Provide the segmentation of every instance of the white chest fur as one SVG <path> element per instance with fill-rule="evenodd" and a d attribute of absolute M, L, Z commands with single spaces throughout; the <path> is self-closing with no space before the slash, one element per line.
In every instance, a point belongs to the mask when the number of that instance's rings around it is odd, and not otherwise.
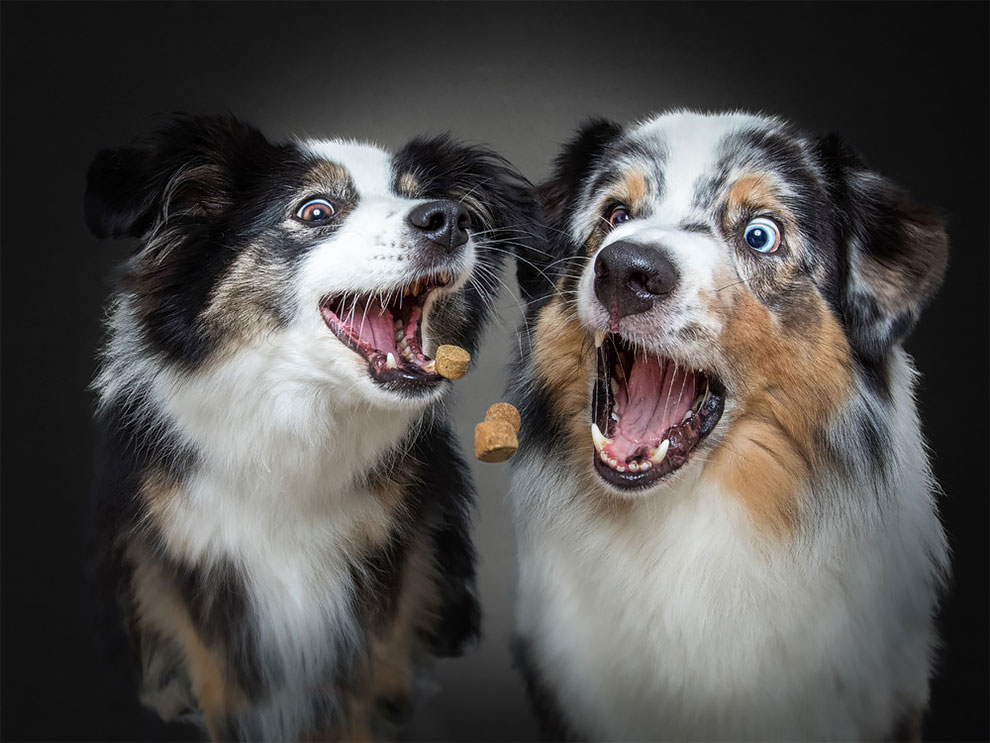
<path fill-rule="evenodd" d="M 322 378 L 308 379 L 294 367 L 291 374 L 281 373 L 281 359 L 272 362 L 273 350 L 242 351 L 232 363 L 218 365 L 191 378 L 159 373 L 151 393 L 181 442 L 196 454 L 193 469 L 174 497 L 166 501 L 159 521 L 168 553 L 201 571 L 215 565 L 234 564 L 244 589 L 261 668 L 272 677 L 271 694 L 252 708 L 251 730 L 270 740 L 294 738 L 314 724 L 313 694 L 360 643 L 360 619 L 354 612 L 354 558 L 370 539 L 384 541 L 392 517 L 386 504 L 366 483 L 365 475 L 383 463 L 389 452 L 407 432 L 417 412 L 375 408 L 325 384 Z"/>
<path fill-rule="evenodd" d="M 627 518 L 590 517 L 572 503 L 570 513 L 540 511 L 534 504 L 564 503 L 573 485 L 557 480 L 554 492 L 516 492 L 520 563 L 516 628 L 532 647 L 537 671 L 551 686 L 567 717 L 591 739 L 878 739 L 890 732 L 900 714 L 925 705 L 935 596 L 933 559 L 945 551 L 922 476 L 909 486 L 911 472 L 886 519 L 848 531 L 838 523 L 817 523 L 815 533 L 798 533 L 788 545 L 760 539 L 735 497 L 694 480 L 639 504 Z M 522 469 L 514 477 L 516 484 L 555 482 Z M 851 498 L 857 494 L 836 492 L 834 498 Z"/>

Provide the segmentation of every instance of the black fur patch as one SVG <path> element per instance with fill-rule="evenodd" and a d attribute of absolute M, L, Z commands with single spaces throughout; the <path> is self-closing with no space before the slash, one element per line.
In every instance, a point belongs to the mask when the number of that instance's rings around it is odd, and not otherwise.
<path fill-rule="evenodd" d="M 541 729 L 543 740 L 550 741 L 576 742 L 583 739 L 576 735 L 557 702 L 555 697 L 547 688 L 531 659 L 532 654 L 527 641 L 516 636 L 512 641 L 511 648 L 513 664 L 523 677 L 527 696 Z"/>

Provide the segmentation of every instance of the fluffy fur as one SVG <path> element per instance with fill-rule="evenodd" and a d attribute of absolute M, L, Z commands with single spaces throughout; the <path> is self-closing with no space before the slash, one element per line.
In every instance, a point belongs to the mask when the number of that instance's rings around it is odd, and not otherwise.
<path fill-rule="evenodd" d="M 394 154 L 356 142 L 305 140 L 274 144 L 256 130 L 231 118 L 184 118 L 133 146 L 99 153 L 89 173 L 85 215 L 96 236 L 138 238 L 136 252 L 122 267 L 109 313 L 108 336 L 97 380 L 99 442 L 92 573 L 109 648 L 131 659 L 142 701 L 167 720 L 195 719 L 216 739 L 366 739 L 387 734 L 412 699 L 417 670 L 432 657 L 456 655 L 477 636 L 479 620 L 469 528 L 472 487 L 443 409 L 448 383 L 430 372 L 429 356 L 440 342 L 474 349 L 491 309 L 505 241 L 526 242 L 536 206 L 527 183 L 495 154 L 442 137 L 414 140 Z M 419 356 L 390 366 L 383 348 L 395 340 L 365 330 L 365 321 L 385 308 L 408 321 Z M 434 213 L 415 212 L 436 205 L 459 222 L 456 230 Z M 421 304 L 419 318 L 402 314 L 401 301 Z M 303 209 L 319 198 L 317 212 Z"/>
<path fill-rule="evenodd" d="M 866 166 L 838 137 L 808 137 L 778 119 L 739 113 L 710 115 L 674 111 L 626 128 L 607 121 L 591 121 L 560 154 L 552 177 L 541 189 L 549 218 L 550 254 L 524 253 L 517 270 L 529 308 L 512 390 L 524 420 L 512 485 L 519 556 L 515 653 L 549 737 L 622 740 L 693 739 L 877 740 L 919 735 L 936 640 L 933 618 L 949 559 L 913 395 L 916 373 L 901 343 L 941 281 L 946 261 L 946 235 L 938 218 Z M 710 409 L 698 432 L 670 445 L 668 457 L 643 475 L 641 459 L 608 463 L 612 444 L 592 441 L 592 422 L 608 437 L 620 428 L 595 410 L 601 396 L 629 413 L 633 403 L 607 393 L 610 369 L 631 354 L 661 368 L 694 372 Z M 608 302 L 602 252 L 620 242 L 633 246 L 649 265 L 661 255 L 668 282 L 633 279 Z M 774 219 L 784 238 L 774 253 L 757 252 L 744 236 L 756 218 Z"/>

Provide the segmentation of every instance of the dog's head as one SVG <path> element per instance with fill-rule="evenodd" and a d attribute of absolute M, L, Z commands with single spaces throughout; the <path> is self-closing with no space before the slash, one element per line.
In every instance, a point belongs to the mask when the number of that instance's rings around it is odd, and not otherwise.
<path fill-rule="evenodd" d="M 374 146 L 342 141 L 305 140 L 274 144 L 253 128 L 230 118 L 184 118 L 133 146 L 100 153 L 90 169 L 85 204 L 87 222 L 97 237 L 139 237 L 139 250 L 125 266 L 121 298 L 136 329 L 137 356 L 158 356 L 172 368 L 191 373 L 247 348 L 270 352 L 280 374 L 312 389 L 329 383 L 376 404 L 419 406 L 435 398 L 446 385 L 434 369 L 430 354 L 443 342 L 474 350 L 497 288 L 502 241 L 525 242 L 535 203 L 525 182 L 503 159 L 481 148 L 459 144 L 447 136 L 414 140 L 392 155 Z"/>
<path fill-rule="evenodd" d="M 629 129 L 602 120 L 588 124 L 560 155 L 551 180 L 541 187 L 553 243 L 550 258 L 541 266 L 532 254 L 519 264 L 520 283 L 530 302 L 530 382 L 543 391 L 544 415 L 534 408 L 532 420 L 559 426 L 581 463 L 607 491 L 626 493 L 649 491 L 696 467 L 733 480 L 738 489 L 788 489 L 816 457 L 816 437 L 860 382 L 884 388 L 888 354 L 901 342 L 940 283 L 946 262 L 946 237 L 939 220 L 887 180 L 869 171 L 860 159 L 835 137 L 807 138 L 776 119 L 741 114 L 705 115 L 679 112 L 653 118 Z M 553 287 L 541 282 L 540 270 L 548 275 Z"/>

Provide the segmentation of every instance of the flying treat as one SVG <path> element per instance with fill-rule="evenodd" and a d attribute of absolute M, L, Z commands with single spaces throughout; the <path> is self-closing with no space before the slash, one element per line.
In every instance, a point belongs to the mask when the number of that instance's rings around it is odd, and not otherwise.
<path fill-rule="evenodd" d="M 502 462 L 511 458 L 518 448 L 517 433 L 521 423 L 521 418 L 515 407 L 507 403 L 497 403 L 489 407 L 484 421 L 475 426 L 475 454 L 480 461 L 491 463 Z"/>
<path fill-rule="evenodd" d="M 452 345 L 439 345 L 435 355 L 435 369 L 438 374 L 448 379 L 459 379 L 466 375 L 470 364 L 470 355 L 465 349 Z"/>

